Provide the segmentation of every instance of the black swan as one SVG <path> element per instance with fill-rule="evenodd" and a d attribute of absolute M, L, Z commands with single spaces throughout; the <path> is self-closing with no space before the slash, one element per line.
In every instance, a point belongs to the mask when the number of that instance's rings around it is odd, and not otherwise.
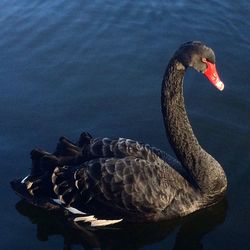
<path fill-rule="evenodd" d="M 89 133 L 82 133 L 78 142 L 73 143 L 64 137 L 60 138 L 57 148 L 53 154 L 36 149 L 31 152 L 32 164 L 30 174 L 23 179 L 13 180 L 11 184 L 16 193 L 32 204 L 47 209 L 58 209 L 73 215 L 73 222 L 89 223 L 93 226 L 103 226 L 120 222 L 151 222 L 181 217 L 216 203 L 224 196 L 227 186 L 227 179 L 222 167 L 215 159 L 200 146 L 193 132 L 186 113 L 183 95 L 183 80 L 186 69 L 192 67 L 199 72 L 203 73 L 219 90 L 223 90 L 224 86 L 217 73 L 215 65 L 215 56 L 213 50 L 200 42 L 192 41 L 183 44 L 175 53 L 169 63 L 165 72 L 162 84 L 161 103 L 164 122 L 168 139 L 178 159 L 176 160 L 162 151 L 148 145 L 133 140 L 122 138 L 115 139 L 103 138 L 93 138 Z"/>

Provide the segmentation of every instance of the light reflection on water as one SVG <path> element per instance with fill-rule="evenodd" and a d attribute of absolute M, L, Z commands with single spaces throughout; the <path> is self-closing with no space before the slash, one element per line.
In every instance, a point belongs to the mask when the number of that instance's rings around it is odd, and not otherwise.
<path fill-rule="evenodd" d="M 46 240 L 55 235 L 59 236 L 64 245 L 64 249 L 70 249 L 75 245 L 80 246 L 84 249 L 100 248 L 101 249 L 140 249 L 149 245 L 163 241 L 168 237 L 175 231 L 177 232 L 173 244 L 169 244 L 169 249 L 177 250 L 184 249 L 190 249 L 195 250 L 201 249 L 203 237 L 213 230 L 219 225 L 224 222 L 227 210 L 227 204 L 226 200 L 222 200 L 221 202 L 212 207 L 200 211 L 181 220 L 147 224 L 132 224 L 118 225 L 114 227 L 108 227 L 104 229 L 91 229 L 79 224 L 68 224 L 68 223 L 64 216 L 54 213 L 50 214 L 32 206 L 24 201 L 21 201 L 16 204 L 16 208 L 19 213 L 29 218 L 32 223 L 36 225 L 36 233 L 38 240 L 42 241 Z"/>

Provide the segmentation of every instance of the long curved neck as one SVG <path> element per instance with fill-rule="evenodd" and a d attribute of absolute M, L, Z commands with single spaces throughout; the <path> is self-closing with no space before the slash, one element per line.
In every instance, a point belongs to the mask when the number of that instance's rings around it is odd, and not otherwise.
<path fill-rule="evenodd" d="M 187 115 L 184 103 L 183 90 L 183 81 L 186 68 L 174 58 L 170 62 L 165 73 L 162 85 L 162 111 L 167 135 L 170 143 L 177 157 L 185 168 L 186 167 L 201 190 L 208 195 L 212 196 L 222 192 L 222 189 L 226 189 L 226 178 L 223 170 L 219 163 L 200 146 L 198 141 L 194 134 Z"/>
<path fill-rule="evenodd" d="M 202 150 L 199 144 L 197 139 L 194 134 L 187 115 L 184 103 L 183 90 L 183 81 L 186 68 L 176 60 L 172 60 L 169 64 L 166 70 L 162 86 L 162 110 L 166 131 L 171 145 L 178 158 L 182 164 L 193 172 L 194 162 Z"/>

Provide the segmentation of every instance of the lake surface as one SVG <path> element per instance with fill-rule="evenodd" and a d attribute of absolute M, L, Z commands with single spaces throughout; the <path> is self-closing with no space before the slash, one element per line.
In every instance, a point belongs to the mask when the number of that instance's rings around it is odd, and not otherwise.
<path fill-rule="evenodd" d="M 1 198 L 0 249 L 89 249 L 85 237 L 61 225 L 56 218 L 50 218 L 45 214 L 21 203 L 9 186 L 9 181 L 14 178 L 26 175 L 30 166 L 29 152 L 33 148 L 38 147 L 53 151 L 59 137 L 63 134 L 75 141 L 82 131 L 88 131 L 96 136 L 125 137 L 143 141 L 170 152 L 171 150 L 166 139 L 160 109 L 160 93 L 162 76 L 169 59 L 181 43 L 192 40 L 202 40 L 214 49 L 217 57 L 217 68 L 225 85 L 225 91 L 218 92 L 202 75 L 190 70 L 185 77 L 185 98 L 190 119 L 194 130 L 201 144 L 209 152 L 222 164 L 228 177 L 229 186 L 226 200 L 216 206 L 186 218 L 172 226 L 165 223 L 139 228 L 130 228 L 117 232 L 97 232 L 92 235 L 104 249 L 238 249 L 245 250 L 250 249 L 249 233 L 250 219 L 249 207 L 250 203 L 250 112 L 250 86 L 249 82 L 250 48 L 250 2 L 245 0 L 237 1 L 220 1 L 216 0 L 203 2 L 183 0 L 171 1 L 106 1 L 94 0 L 90 1 L 2 0 L 0 4 L 0 118 L 0 153 L 2 162 L 0 170 Z"/>

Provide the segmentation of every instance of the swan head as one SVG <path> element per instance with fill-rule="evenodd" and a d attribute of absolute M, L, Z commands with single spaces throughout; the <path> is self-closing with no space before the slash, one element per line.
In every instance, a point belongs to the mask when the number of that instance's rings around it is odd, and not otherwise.
<path fill-rule="evenodd" d="M 174 56 L 174 58 L 178 60 L 185 68 L 191 67 L 203 74 L 204 74 L 215 87 L 222 91 L 224 89 L 224 85 L 222 81 L 221 81 L 216 69 L 215 60 L 215 55 L 212 49 L 207 46 L 201 42 L 197 41 L 192 41 L 182 44 L 180 47 L 176 52 Z"/>

